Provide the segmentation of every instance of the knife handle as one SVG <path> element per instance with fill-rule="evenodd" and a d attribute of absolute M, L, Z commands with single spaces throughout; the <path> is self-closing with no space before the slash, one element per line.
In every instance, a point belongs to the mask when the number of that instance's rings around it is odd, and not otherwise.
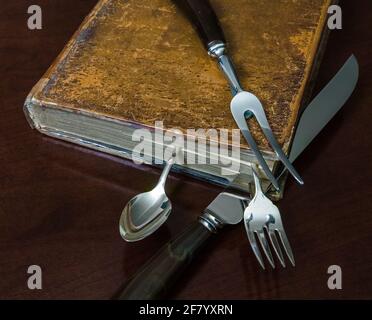
<path fill-rule="evenodd" d="M 214 10 L 210 4 L 209 0 L 172 0 L 184 13 L 188 18 L 191 22 L 198 33 L 205 47 L 209 49 L 210 44 L 213 42 L 221 42 L 225 43 L 225 38 L 217 17 Z"/>
<path fill-rule="evenodd" d="M 160 299 L 164 297 L 170 287 L 181 274 L 184 269 L 190 264 L 195 255 L 206 241 L 213 234 L 203 225 L 197 221 L 188 228 L 180 235 L 175 239 L 170 241 L 143 266 L 125 286 L 118 299 L 121 300 L 147 300 Z"/>

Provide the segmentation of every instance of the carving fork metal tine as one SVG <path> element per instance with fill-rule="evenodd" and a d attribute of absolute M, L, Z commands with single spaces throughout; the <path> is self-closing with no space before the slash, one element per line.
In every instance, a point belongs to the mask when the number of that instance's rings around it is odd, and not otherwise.
<path fill-rule="evenodd" d="M 292 164 L 288 159 L 281 148 L 274 135 L 271 129 L 263 109 L 263 108 L 260 102 L 253 107 L 246 108 L 253 113 L 262 130 L 264 134 L 268 140 L 274 151 L 284 165 L 292 175 L 300 184 L 304 184 L 302 179 Z"/>
<path fill-rule="evenodd" d="M 231 109 L 233 117 L 241 131 L 244 137 L 247 141 L 255 155 L 258 161 L 266 175 L 270 180 L 273 186 L 278 190 L 280 189 L 277 181 L 267 164 L 260 151 L 256 143 L 249 130 L 246 120 L 245 115 L 245 111 L 249 111 L 248 109 L 244 109 L 237 111 L 233 110 L 233 106 Z"/>

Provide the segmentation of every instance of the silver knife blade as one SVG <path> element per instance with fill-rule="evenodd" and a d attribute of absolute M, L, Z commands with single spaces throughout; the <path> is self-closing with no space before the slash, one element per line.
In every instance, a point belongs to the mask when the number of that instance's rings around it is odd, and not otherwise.
<path fill-rule="evenodd" d="M 291 150 L 289 157 L 290 161 L 294 161 L 306 148 L 311 142 L 342 107 L 351 95 L 355 88 L 359 75 L 359 71 L 358 62 L 353 54 L 345 63 L 337 73 L 320 92 L 305 109 L 300 118 L 294 138 Z M 215 217 L 223 224 L 236 224 L 240 222 L 243 216 L 245 208 L 249 200 L 249 196 L 245 195 L 231 187 L 237 176 L 224 191 L 219 194 L 206 208 L 202 217 L 206 214 L 210 214 Z M 279 176 L 286 171 L 283 170 Z"/>
<path fill-rule="evenodd" d="M 234 225 L 239 223 L 242 219 L 244 211 L 250 199 L 247 193 L 244 195 L 239 195 L 237 190 L 229 190 L 229 187 L 219 194 L 217 196 L 208 206 L 205 210 L 202 218 L 206 214 L 210 214 L 214 217 L 218 219 L 218 221 L 224 225 Z"/>
<path fill-rule="evenodd" d="M 342 107 L 351 95 L 354 90 L 358 80 L 359 74 L 359 69 L 357 60 L 355 56 L 351 55 L 349 58 L 337 73 L 304 110 L 299 120 L 289 156 L 289 159 L 292 163 L 303 151 Z"/>

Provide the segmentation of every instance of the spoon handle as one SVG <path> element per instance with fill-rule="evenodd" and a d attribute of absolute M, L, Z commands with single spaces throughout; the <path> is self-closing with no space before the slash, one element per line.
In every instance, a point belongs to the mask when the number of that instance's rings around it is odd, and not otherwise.
<path fill-rule="evenodd" d="M 171 157 L 166 163 L 166 164 L 162 172 L 158 182 L 158 185 L 161 185 L 164 189 L 166 181 L 166 180 L 169 173 L 171 169 L 171 168 L 175 161 L 174 157 Z"/>
<path fill-rule="evenodd" d="M 198 222 L 195 222 L 179 236 L 175 239 L 170 241 L 143 266 L 126 285 L 118 298 L 120 300 L 150 300 L 163 298 L 171 286 L 191 262 L 195 255 L 212 234 L 205 226 Z"/>

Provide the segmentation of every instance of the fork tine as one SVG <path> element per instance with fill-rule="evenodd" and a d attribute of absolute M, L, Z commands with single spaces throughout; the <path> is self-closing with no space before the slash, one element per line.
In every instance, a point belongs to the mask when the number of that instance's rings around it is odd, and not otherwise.
<path fill-rule="evenodd" d="M 271 145 L 273 149 L 281 161 L 288 170 L 292 175 L 300 184 L 304 184 L 302 179 L 292 164 L 288 159 L 274 136 L 272 131 L 268 122 L 262 106 L 256 105 L 255 108 L 248 108 L 254 114 L 257 121 L 262 129 L 263 132 L 266 137 Z"/>
<path fill-rule="evenodd" d="M 265 270 L 265 267 L 262 256 L 260 252 L 259 246 L 257 244 L 255 237 L 254 232 L 249 230 L 246 223 L 246 229 L 248 238 L 253 251 L 261 267 Z"/>
<path fill-rule="evenodd" d="M 272 255 L 271 250 L 267 241 L 265 237 L 264 231 L 256 231 L 256 233 L 257 235 L 262 248 L 269 262 L 273 269 L 275 269 L 275 265 L 274 260 Z"/>
<path fill-rule="evenodd" d="M 250 108 L 242 109 L 236 111 L 232 105 L 231 107 L 231 111 L 234 119 L 241 131 L 244 137 L 248 143 L 256 157 L 258 161 L 265 173 L 268 178 L 276 189 L 279 190 L 279 185 L 276 179 L 269 168 L 258 147 L 256 143 L 249 130 L 247 122 L 245 115 L 246 112 L 251 112 Z"/>
<path fill-rule="evenodd" d="M 274 176 L 271 171 L 262 155 L 258 147 L 249 130 L 249 129 L 245 130 L 241 130 L 244 137 L 253 151 L 258 161 L 266 175 L 268 177 L 275 189 L 280 190 L 279 184 Z"/>
<path fill-rule="evenodd" d="M 268 231 L 267 229 L 270 240 L 270 241 L 278 258 L 282 266 L 285 268 L 286 266 L 283 254 L 278 241 L 275 231 L 269 230 Z"/>
<path fill-rule="evenodd" d="M 304 183 L 303 179 L 301 177 L 290 161 L 288 159 L 284 153 L 282 149 L 278 143 L 271 130 L 271 129 L 262 128 L 265 135 L 269 141 L 275 152 L 278 156 L 284 165 L 295 179 L 297 180 L 299 184 L 303 185 Z"/>
<path fill-rule="evenodd" d="M 280 237 L 283 246 L 288 257 L 290 261 L 294 268 L 295 265 L 295 262 L 293 253 L 289 242 L 285 232 L 283 231 L 285 230 L 278 230 L 277 228 L 278 235 L 279 233 L 279 239 Z"/>

